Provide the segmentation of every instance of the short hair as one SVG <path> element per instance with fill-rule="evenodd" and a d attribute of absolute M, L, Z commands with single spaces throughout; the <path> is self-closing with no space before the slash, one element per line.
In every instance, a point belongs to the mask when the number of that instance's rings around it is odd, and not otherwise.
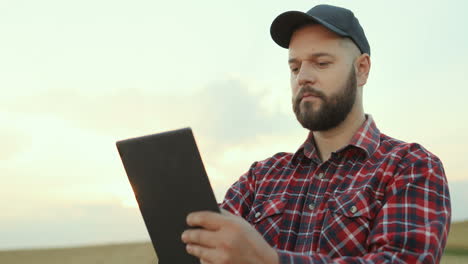
<path fill-rule="evenodd" d="M 342 37 L 339 42 L 340 46 L 344 47 L 344 48 L 348 49 L 352 56 L 353 60 L 353 61 L 362 54 L 360 50 L 357 45 L 356 45 L 352 39 L 346 37 Z"/>

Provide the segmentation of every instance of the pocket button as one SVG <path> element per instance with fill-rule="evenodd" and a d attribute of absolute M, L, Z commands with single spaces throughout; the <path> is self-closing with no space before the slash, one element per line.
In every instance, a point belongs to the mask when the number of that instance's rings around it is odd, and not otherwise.
<path fill-rule="evenodd" d="M 353 205 L 350 209 L 350 211 L 353 215 L 354 214 L 357 212 L 357 207 Z"/>
<path fill-rule="evenodd" d="M 259 213 L 258 211 L 255 215 L 255 218 L 259 218 L 261 215 L 260 211 Z"/>

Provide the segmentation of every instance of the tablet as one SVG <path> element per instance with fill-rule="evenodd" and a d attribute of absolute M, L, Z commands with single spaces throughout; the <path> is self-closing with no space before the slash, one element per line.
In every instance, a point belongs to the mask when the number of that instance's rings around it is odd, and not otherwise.
<path fill-rule="evenodd" d="M 158 258 L 160 264 L 182 263 L 187 264 L 199 264 L 199 260 L 186 252 L 185 245 L 181 240 L 181 233 L 190 227 L 186 224 L 186 216 L 191 212 L 205 210 L 220 212 L 206 173 L 191 129 L 185 128 L 177 130 L 119 141 L 116 144 L 127 175 L 135 195 L 141 213 Z"/>

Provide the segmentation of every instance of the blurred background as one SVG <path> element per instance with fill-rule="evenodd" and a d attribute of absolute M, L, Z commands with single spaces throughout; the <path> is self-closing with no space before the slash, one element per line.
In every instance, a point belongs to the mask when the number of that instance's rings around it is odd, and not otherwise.
<path fill-rule="evenodd" d="M 466 76 L 468 63 L 467 2 L 462 0 L 432 1 L 344 1 L 250 1 L 246 0 L 228 1 L 202 0 L 198 1 L 102 0 L 63 1 L 59 0 L 0 0 L 0 180 L 0 250 L 62 247 L 150 240 L 146 230 L 115 146 L 117 140 L 189 126 L 193 128 L 197 142 L 218 201 L 222 199 L 228 187 L 257 160 L 262 160 L 278 152 L 295 152 L 308 133 L 296 122 L 291 106 L 287 52 L 272 41 L 268 32 L 271 22 L 280 13 L 289 10 L 305 11 L 320 3 L 340 5 L 353 10 L 363 26 L 371 46 L 372 67 L 364 98 L 366 112 L 371 114 L 382 132 L 405 141 L 420 143 L 442 159 L 450 186 L 454 223 L 468 219 L 468 160 L 466 154 L 468 139 L 464 134 L 468 129 L 467 114 L 468 80 Z"/>

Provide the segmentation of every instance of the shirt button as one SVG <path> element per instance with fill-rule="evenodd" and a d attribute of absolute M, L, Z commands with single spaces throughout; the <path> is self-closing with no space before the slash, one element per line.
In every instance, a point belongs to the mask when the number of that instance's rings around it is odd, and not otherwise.
<path fill-rule="evenodd" d="M 318 179 L 322 179 L 324 177 L 324 173 L 321 173 L 317 175 Z"/>
<path fill-rule="evenodd" d="M 260 211 L 259 213 L 258 211 L 255 215 L 255 218 L 259 218 L 261 215 Z"/>
<path fill-rule="evenodd" d="M 350 209 L 351 213 L 354 214 L 357 212 L 357 207 L 353 205 Z"/>
<path fill-rule="evenodd" d="M 315 204 L 314 203 L 310 203 L 308 206 L 308 207 L 310 210 L 314 210 L 315 208 Z"/>

